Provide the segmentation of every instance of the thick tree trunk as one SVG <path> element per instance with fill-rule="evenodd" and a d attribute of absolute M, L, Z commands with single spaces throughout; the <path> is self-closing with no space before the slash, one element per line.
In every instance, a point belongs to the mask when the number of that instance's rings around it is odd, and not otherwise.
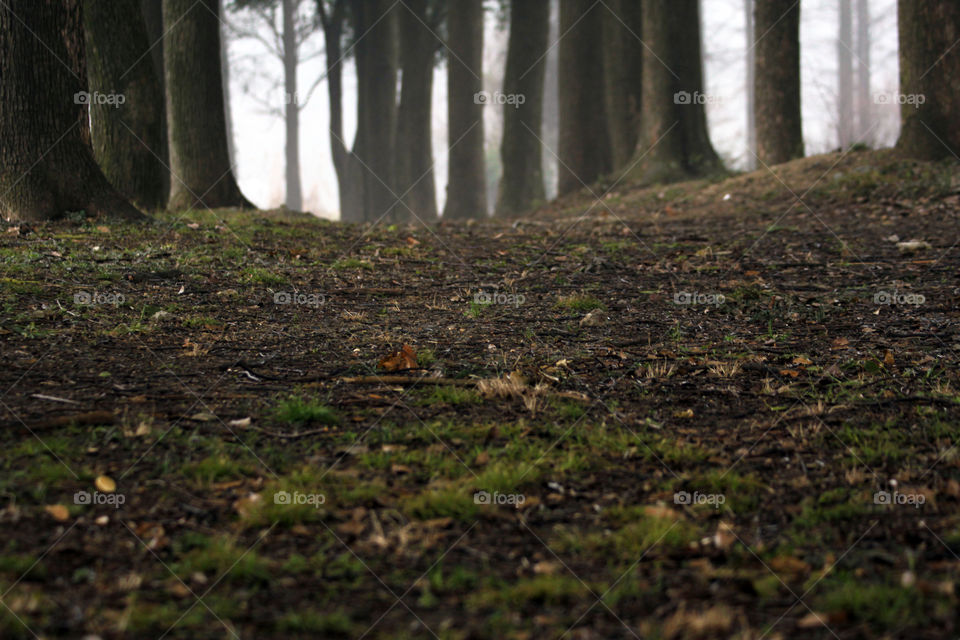
<path fill-rule="evenodd" d="M 556 151 L 559 147 L 559 92 L 558 88 L 559 68 L 559 47 L 553 46 L 547 50 L 544 88 L 543 131 L 542 165 L 544 169 L 546 198 L 551 199 L 557 197 L 558 165 Z M 559 0 L 547 0 L 550 8 L 548 43 L 557 43 L 560 37 Z"/>
<path fill-rule="evenodd" d="M 514 104 L 504 104 L 503 136 L 501 144 L 502 176 L 500 181 L 496 211 L 497 215 L 512 215 L 522 213 L 536 206 L 545 199 L 542 165 L 542 132 L 543 98 L 549 16 L 549 3 L 543 1 L 527 2 L 514 0 L 510 7 L 510 29 L 503 87 L 503 95 L 515 97 Z M 519 104 L 520 95 L 523 101 Z"/>
<path fill-rule="evenodd" d="M 158 107 L 161 114 L 161 133 L 160 146 L 155 149 L 165 169 L 163 173 L 163 201 L 165 206 L 169 194 L 171 177 L 169 170 L 169 157 L 167 125 L 163 52 L 163 23 L 162 0 L 141 0 L 141 9 L 147 35 L 150 54 L 161 97 Z"/>
<path fill-rule="evenodd" d="M 624 169 L 633 156 L 639 132 L 639 118 L 641 98 L 643 45 L 640 39 L 642 31 L 642 20 L 641 3 L 637 0 L 609 0 L 608 9 L 601 7 L 603 22 L 603 44 L 605 92 L 605 106 L 610 143 L 613 169 Z"/>
<path fill-rule="evenodd" d="M 163 98 L 151 57 L 144 55 L 149 46 L 146 30 L 139 3 L 127 1 L 113 2 L 87 2 L 84 9 L 87 63 L 93 150 L 98 163 L 109 181 L 125 196 L 147 210 L 162 209 L 165 205 L 167 196 L 165 175 L 167 171 L 162 160 Z"/>
<path fill-rule="evenodd" d="M 479 95 L 482 91 L 483 17 L 483 0 L 459 0 L 448 7 L 448 115 L 449 173 L 444 218 L 450 220 L 484 218 L 487 214 L 484 147 L 483 110 L 485 106 Z"/>
<path fill-rule="evenodd" d="M 232 167 L 236 166 L 235 132 L 231 106 L 231 89 L 228 36 L 228 28 L 226 23 L 221 22 L 220 33 L 220 50 L 221 80 L 223 97 L 225 126 L 229 161 Z M 226 0 L 220 0 L 220 11 L 222 16 L 225 10 Z"/>
<path fill-rule="evenodd" d="M 936 159 L 960 154 L 960 53 L 960 5 L 954 0 L 898 0 L 898 24 L 900 47 L 901 132 L 896 148 L 910 158 Z"/>
<path fill-rule="evenodd" d="M 4 217 L 16 220 L 42 220 L 58 218 L 69 212 L 83 211 L 92 216 L 115 216 L 134 220 L 145 219 L 107 180 L 95 162 L 89 143 L 88 111 L 86 101 L 87 81 L 84 60 L 84 34 L 79 0 L 6 0 L 0 4 L 0 210 Z"/>
<path fill-rule="evenodd" d="M 348 219 L 375 222 L 390 214 L 396 202 L 394 195 L 393 152 L 396 128 L 397 66 L 396 10 L 391 0 L 355 0 L 353 4 L 355 34 L 367 34 L 357 41 L 354 50 L 356 59 L 358 83 L 358 125 L 352 153 L 355 160 L 350 170 L 356 174 L 359 187 L 359 211 L 349 214 Z"/>
<path fill-rule="evenodd" d="M 394 221 L 416 221 L 429 224 L 437 220 L 436 190 L 433 169 L 432 146 L 432 98 L 434 59 L 439 44 L 430 27 L 432 20 L 427 11 L 428 0 L 407 0 L 399 10 L 400 56 L 402 84 L 398 117 L 395 156 L 396 189 L 402 203 L 393 210 Z"/>
<path fill-rule="evenodd" d="M 185 209 L 196 207 L 254 207 L 240 192 L 229 158 L 221 66 L 219 0 L 163 0 L 164 26 L 164 53 L 168 133 L 172 178 L 168 208 Z"/>
<path fill-rule="evenodd" d="M 854 142 L 853 69 L 853 36 L 851 0 L 839 0 L 839 28 L 837 44 L 838 64 L 838 137 L 841 150 L 845 150 Z"/>
<path fill-rule="evenodd" d="M 757 156 L 764 165 L 778 164 L 803 156 L 803 146 L 801 116 L 800 51 L 799 39 L 800 7 L 799 3 L 794 4 L 785 11 L 781 0 L 756 0 L 756 32 L 764 36 L 756 43 L 755 64 L 755 105 L 757 136 Z"/>
<path fill-rule="evenodd" d="M 283 52 L 285 95 L 285 126 L 286 136 L 285 159 L 286 183 L 286 208 L 295 211 L 302 211 L 302 191 L 300 174 L 299 121 L 300 109 L 297 78 L 298 57 L 296 27 L 296 12 L 298 4 L 295 0 L 283 0 L 282 10 L 283 20 Z"/>
<path fill-rule="evenodd" d="M 709 140 L 704 106 L 709 97 L 703 91 L 702 66 L 699 29 L 699 9 L 697 0 L 644 0 L 643 5 L 643 39 L 647 46 L 644 51 L 641 117 L 641 132 L 636 152 L 636 166 L 629 172 L 633 178 L 646 183 L 673 181 L 720 172 L 723 167 Z"/>
<path fill-rule="evenodd" d="M 612 169 L 611 152 L 604 101 L 603 48 L 597 44 L 602 41 L 603 6 L 590 0 L 560 0 L 560 30 L 563 35 L 559 45 L 559 114 L 560 120 L 558 193 L 562 195 L 579 189 L 593 182 Z"/>

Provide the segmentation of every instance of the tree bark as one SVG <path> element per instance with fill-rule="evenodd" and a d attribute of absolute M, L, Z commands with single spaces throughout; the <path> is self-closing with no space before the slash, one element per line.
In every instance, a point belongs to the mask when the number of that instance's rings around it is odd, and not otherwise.
<path fill-rule="evenodd" d="M 161 156 L 163 144 L 163 96 L 151 57 L 145 54 L 149 47 L 147 34 L 139 3 L 128 1 L 86 2 L 84 10 L 89 93 L 94 97 L 89 103 L 94 155 L 107 178 L 123 195 L 147 210 L 163 209 L 166 202 L 166 169 Z"/>
<path fill-rule="evenodd" d="M 602 7 L 603 42 L 602 49 L 604 59 L 605 103 L 613 169 L 624 169 L 633 156 L 639 132 L 639 117 L 641 100 L 643 45 L 640 39 L 642 31 L 642 20 L 641 3 L 637 0 L 609 0 L 608 9 Z"/>
<path fill-rule="evenodd" d="M 717 173 L 724 169 L 710 142 L 706 124 L 705 103 L 709 98 L 703 90 L 698 0 L 646 0 L 642 3 L 643 39 L 647 46 L 644 51 L 641 114 L 641 131 L 636 152 L 636 166 L 629 172 L 632 178 L 643 183 L 668 182 Z"/>
<path fill-rule="evenodd" d="M 514 0 L 510 5 L 510 27 L 503 88 L 503 95 L 523 98 L 523 104 L 504 104 L 503 135 L 501 144 L 502 176 L 500 181 L 496 211 L 498 215 L 515 215 L 533 208 L 544 201 L 545 195 L 542 165 L 542 148 L 543 98 L 549 16 L 549 3 L 544 1 L 525 2 L 521 0 Z"/>
<path fill-rule="evenodd" d="M 900 49 L 901 132 L 896 148 L 908 157 L 931 160 L 960 154 L 960 51 L 960 47 L 956 43 L 960 36 L 960 5 L 954 0 L 898 0 L 898 25 Z"/>
<path fill-rule="evenodd" d="M 560 0 L 560 30 L 563 35 L 559 45 L 559 112 L 560 118 L 558 195 L 562 195 L 579 189 L 593 182 L 611 170 L 611 151 L 604 100 L 603 53 L 599 44 L 602 40 L 602 16 L 603 6 L 590 0 Z"/>
<path fill-rule="evenodd" d="M 854 47 L 853 36 L 851 0 L 839 0 L 839 28 L 837 44 L 838 62 L 838 138 L 841 151 L 845 150 L 854 142 L 853 76 L 852 52 Z"/>
<path fill-rule="evenodd" d="M 165 169 L 163 173 L 163 200 L 165 205 L 169 194 L 171 177 L 169 170 L 169 157 L 166 106 L 166 93 L 164 73 L 163 50 L 163 23 L 162 0 L 141 0 L 141 9 L 147 35 L 149 51 L 158 85 L 161 97 L 158 107 L 161 114 L 161 133 L 160 146 L 155 149 Z"/>
<path fill-rule="evenodd" d="M 134 220 L 146 219 L 107 180 L 95 162 L 89 143 L 89 114 L 83 94 L 87 89 L 82 14 L 79 0 L 5 0 L 0 6 L 0 209 L 4 217 L 15 220 L 43 220 L 59 218 L 68 212 L 84 211 L 91 216 L 113 216 Z"/>
<path fill-rule="evenodd" d="M 282 10 L 283 22 L 283 56 L 285 95 L 285 124 L 286 140 L 285 153 L 286 195 L 285 202 L 288 209 L 295 211 L 302 211 L 302 190 L 300 173 L 299 126 L 300 105 L 298 93 L 297 70 L 299 62 L 296 29 L 296 12 L 298 5 L 297 0 L 283 0 Z"/>
<path fill-rule="evenodd" d="M 801 108 L 800 57 L 799 31 L 800 5 L 796 3 L 784 10 L 784 4 L 779 0 L 755 0 L 755 16 L 756 32 L 762 35 L 755 48 L 755 106 L 757 137 L 757 156 L 760 162 L 767 166 L 782 163 L 803 156 Z"/>
<path fill-rule="evenodd" d="M 163 0 L 164 34 L 164 57 L 168 134 L 172 178 L 168 208 L 177 210 L 198 207 L 254 207 L 242 194 L 236 182 L 229 156 L 222 81 L 219 0 Z"/>
<path fill-rule="evenodd" d="M 359 211 L 349 213 L 348 220 L 375 222 L 390 214 L 396 202 L 394 195 L 393 151 L 396 129 L 397 66 L 395 61 L 397 55 L 396 12 L 390 0 L 353 0 L 354 34 L 367 34 L 356 41 L 355 52 L 358 82 L 358 124 L 352 154 L 356 161 L 352 166 L 359 190 Z"/>
<path fill-rule="evenodd" d="M 483 111 L 485 104 L 481 98 L 483 69 L 482 61 L 483 47 L 483 0 L 459 0 L 449 6 L 447 16 L 448 38 L 448 118 L 449 172 L 444 217 L 448 220 L 477 219 L 487 217 L 487 208 L 485 171 Z"/>
<path fill-rule="evenodd" d="M 398 115 L 395 155 L 396 189 L 402 203 L 393 210 L 393 221 L 416 221 L 428 224 L 436 221 L 438 216 L 432 152 L 432 97 L 434 60 L 439 42 L 433 34 L 435 30 L 435 17 L 429 14 L 427 0 L 406 0 L 405 6 L 399 8 L 400 57 L 402 82 Z"/>

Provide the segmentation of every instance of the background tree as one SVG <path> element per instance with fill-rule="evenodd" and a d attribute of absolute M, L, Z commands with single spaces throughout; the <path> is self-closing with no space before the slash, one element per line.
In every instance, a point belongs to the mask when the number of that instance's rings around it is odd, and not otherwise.
<path fill-rule="evenodd" d="M 746 63 L 747 76 L 746 81 L 746 133 L 747 140 L 746 169 L 751 170 L 756 168 L 757 139 L 755 101 L 755 88 L 756 28 L 754 20 L 754 0 L 743 0 L 745 15 Z"/>
<path fill-rule="evenodd" d="M 444 3 L 438 0 L 405 0 L 399 11 L 400 64 L 402 82 L 398 109 L 394 167 L 396 191 L 402 203 L 393 210 L 393 221 L 405 221 L 412 218 L 426 223 L 435 222 L 438 216 L 432 150 L 432 103 L 433 73 L 440 41 L 435 34 L 440 27 L 443 15 Z"/>
<path fill-rule="evenodd" d="M 484 218 L 487 213 L 484 150 L 483 102 L 477 96 L 483 89 L 482 75 L 483 37 L 483 0 L 460 0 L 449 6 L 447 13 L 448 83 L 448 113 L 449 171 L 444 219 Z"/>
<path fill-rule="evenodd" d="M 161 122 L 161 136 L 159 146 L 154 149 L 165 167 L 169 168 L 169 156 L 165 92 L 165 86 L 163 52 L 163 19 L 162 0 L 141 0 L 141 9 L 147 36 L 149 51 L 161 97 L 158 107 L 162 115 Z M 163 172 L 163 196 L 165 204 L 169 193 L 171 176 L 169 170 Z"/>
<path fill-rule="evenodd" d="M 633 156 L 639 132 L 639 117 L 641 100 L 643 45 L 640 39 L 642 28 L 641 2 L 637 0 L 609 0 L 606 7 L 600 6 L 602 21 L 602 42 L 605 109 L 610 143 L 612 169 L 623 169 Z"/>
<path fill-rule="evenodd" d="M 664 182 L 711 174 L 723 170 L 722 165 L 710 142 L 707 130 L 704 104 L 708 97 L 704 94 L 701 61 L 699 8 L 697 0 L 645 0 L 642 4 L 643 39 L 646 44 L 643 60 L 643 79 L 641 109 L 641 126 L 637 149 L 637 164 L 631 171 L 631 177 L 645 183 Z"/>
<path fill-rule="evenodd" d="M 856 136 L 858 141 L 873 147 L 872 133 L 873 125 L 873 102 L 871 94 L 871 57 L 870 53 L 871 43 L 871 19 L 868 0 L 856 0 L 856 69 L 855 78 L 856 82 L 855 103 L 857 130 Z"/>
<path fill-rule="evenodd" d="M 0 4 L 0 209 L 5 217 L 17 220 L 42 220 L 60 217 L 69 212 L 85 211 L 90 216 L 113 216 L 131 219 L 145 219 L 109 182 L 97 165 L 90 147 L 89 114 L 81 93 L 87 90 L 84 35 L 79 0 L 6 0 Z"/>
<path fill-rule="evenodd" d="M 799 32 L 800 16 L 800 3 L 793 3 L 785 8 L 783 3 L 778 0 L 755 0 L 755 26 L 760 38 L 755 47 L 755 105 L 757 140 L 757 156 L 764 165 L 778 164 L 803 156 L 803 146 L 801 112 L 800 56 Z"/>
<path fill-rule="evenodd" d="M 545 200 L 544 179 L 542 168 L 542 130 L 544 83 L 550 3 L 512 0 L 510 4 L 510 27 L 503 90 L 507 96 L 523 96 L 523 105 L 503 104 L 503 135 L 501 144 L 502 176 L 500 181 L 496 209 L 497 215 L 511 215 L 525 212 Z"/>
<path fill-rule="evenodd" d="M 846 150 L 853 142 L 855 138 L 853 83 L 853 24 L 851 0 L 839 0 L 838 9 L 839 13 L 837 46 L 838 64 L 838 137 L 841 150 Z"/>
<path fill-rule="evenodd" d="M 238 188 L 229 157 L 221 73 L 219 0 L 163 0 L 164 36 L 164 58 L 169 149 L 172 178 L 168 206 L 172 209 L 185 209 L 198 206 L 219 207 L 253 207 Z"/>
<path fill-rule="evenodd" d="M 318 78 L 305 92 L 299 90 L 298 70 L 303 63 L 322 55 L 322 48 L 311 49 L 311 43 L 316 32 L 316 22 L 312 13 L 303 9 L 315 5 L 307 0 L 233 0 L 229 5 L 231 16 L 229 32 L 235 36 L 257 42 L 282 67 L 282 78 L 278 83 L 263 62 L 263 55 L 251 55 L 241 68 L 245 78 L 246 93 L 259 104 L 264 111 L 283 120 L 285 135 L 285 204 L 288 209 L 299 211 L 303 208 L 300 153 L 300 116 L 322 79 Z M 270 89 L 263 95 L 260 85 L 263 80 Z M 258 87 L 250 88 L 255 81 Z"/>
<path fill-rule="evenodd" d="M 909 157 L 921 159 L 937 159 L 960 154 L 960 50 L 956 43 L 960 35 L 960 4 L 952 0 L 927 0 L 921 3 L 910 0 L 898 0 L 898 25 L 900 48 L 900 93 L 912 100 L 903 100 L 901 107 L 902 129 L 896 148 Z"/>
<path fill-rule="evenodd" d="M 147 53 L 149 46 L 146 28 L 139 3 L 127 1 L 114 2 L 87 2 L 83 9 L 89 92 L 95 96 L 123 95 L 123 104 L 110 103 L 95 99 L 89 103 L 94 154 L 107 179 L 124 195 L 146 209 L 160 209 L 166 205 L 167 170 L 160 155 L 163 144 L 163 95 L 152 59 Z"/>
<path fill-rule="evenodd" d="M 559 77 L 558 81 L 560 130 L 558 154 L 559 160 L 558 193 L 562 195 L 581 188 L 609 172 L 612 166 L 604 96 L 603 56 L 602 51 L 602 14 L 603 6 L 590 0 L 560 0 L 560 31 L 562 35 L 559 45 Z"/>

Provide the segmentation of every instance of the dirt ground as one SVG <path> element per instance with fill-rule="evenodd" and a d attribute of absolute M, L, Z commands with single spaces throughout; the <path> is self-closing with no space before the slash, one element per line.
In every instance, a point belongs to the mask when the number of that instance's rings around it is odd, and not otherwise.
<path fill-rule="evenodd" d="M 959 185 L 957 165 L 903 164 L 882 151 L 821 156 L 726 180 L 643 190 L 603 183 L 521 220 L 435 226 L 347 226 L 280 212 L 197 211 L 162 215 L 148 228 L 88 222 L 80 213 L 55 224 L 7 227 L 0 236 L 0 638 L 203 638 L 948 638 L 960 634 L 956 585 L 960 568 Z"/>

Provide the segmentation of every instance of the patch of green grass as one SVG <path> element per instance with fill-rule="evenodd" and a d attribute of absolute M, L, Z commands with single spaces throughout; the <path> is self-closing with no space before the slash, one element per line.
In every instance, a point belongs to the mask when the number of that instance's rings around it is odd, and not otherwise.
<path fill-rule="evenodd" d="M 584 293 L 577 293 L 567 296 L 560 296 L 555 304 L 556 309 L 573 312 L 588 312 L 595 309 L 606 309 L 605 305 L 592 295 Z"/>
<path fill-rule="evenodd" d="M 285 424 L 300 425 L 315 423 L 330 425 L 338 424 L 339 419 L 334 410 L 316 400 L 299 396 L 291 396 L 279 402 L 272 411 L 272 419 Z"/>
<path fill-rule="evenodd" d="M 899 585 L 865 581 L 848 573 L 839 573 L 825 579 L 817 588 L 819 594 L 814 599 L 816 609 L 831 613 L 842 612 L 854 620 L 865 623 L 879 630 L 901 630 L 907 625 L 925 625 L 936 624 L 935 620 L 945 621 L 952 617 L 953 611 L 950 601 L 945 596 L 925 595 L 915 589 L 905 588 Z"/>
<path fill-rule="evenodd" d="M 185 580 L 195 572 L 200 572 L 212 579 L 218 579 L 226 574 L 223 580 L 235 584 L 257 584 L 269 582 L 272 576 L 268 561 L 259 556 L 253 545 L 239 544 L 235 538 L 225 535 L 220 535 L 214 538 L 198 539 L 193 541 L 196 545 L 174 562 L 170 567 L 176 575 Z"/>
<path fill-rule="evenodd" d="M 475 390 L 468 388 L 449 385 L 436 385 L 431 389 L 420 393 L 416 399 L 415 404 L 422 406 L 441 404 L 454 405 L 479 404 L 482 400 L 480 396 Z"/>
<path fill-rule="evenodd" d="M 248 267 L 241 271 L 241 277 L 246 282 L 268 286 L 273 286 L 282 285 L 287 283 L 287 279 L 280 275 L 259 267 Z"/>
<path fill-rule="evenodd" d="M 341 611 L 327 613 L 310 610 L 298 610 L 282 614 L 276 624 L 277 630 L 289 633 L 312 633 L 321 634 L 325 637 L 349 637 L 354 635 L 354 624 L 348 615 Z"/>
<path fill-rule="evenodd" d="M 435 363 L 437 359 L 433 350 L 429 348 L 423 348 L 417 354 L 417 363 L 419 367 L 426 368 Z"/>
<path fill-rule="evenodd" d="M 236 479 L 242 477 L 247 470 L 245 465 L 239 461 L 222 454 L 216 454 L 195 462 L 188 463 L 183 470 L 185 476 L 202 485 L 207 486 L 220 481 Z"/>
<path fill-rule="evenodd" d="M 553 575 L 542 575 L 521 579 L 514 583 L 495 585 L 479 591 L 467 597 L 467 606 L 472 609 L 508 607 L 512 609 L 533 606 L 564 606 L 582 602 L 590 593 L 587 587 L 572 575 L 566 574 L 557 574 Z"/>
<path fill-rule="evenodd" d="M 463 313 L 467 316 L 473 318 L 477 318 L 482 314 L 484 310 L 492 306 L 492 302 L 471 300 L 468 304 L 468 309 Z"/>

